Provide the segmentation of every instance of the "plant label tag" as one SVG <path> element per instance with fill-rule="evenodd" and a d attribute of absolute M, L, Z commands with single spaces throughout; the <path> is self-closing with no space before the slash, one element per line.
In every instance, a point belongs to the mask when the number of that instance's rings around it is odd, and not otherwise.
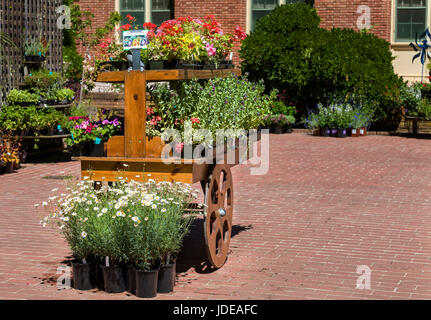
<path fill-rule="evenodd" d="M 140 49 L 147 49 L 147 46 L 149 42 L 148 35 L 148 30 L 133 30 L 129 31 L 124 31 L 123 34 L 123 50 Z"/>
<path fill-rule="evenodd" d="M 44 104 L 44 107 L 47 108 L 47 104 Z"/>
<path fill-rule="evenodd" d="M 106 267 L 109 267 L 110 266 L 109 262 L 109 258 L 107 255 L 105 258 L 105 263 Z"/>
<path fill-rule="evenodd" d="M 357 132 L 357 130 L 356 129 L 352 129 L 352 134 L 356 134 Z"/>
<path fill-rule="evenodd" d="M 233 52 L 230 52 L 229 59 L 231 62 L 233 58 Z"/>
<path fill-rule="evenodd" d="M 364 130 L 362 129 L 360 129 L 360 134 L 363 135 L 364 134 Z"/>

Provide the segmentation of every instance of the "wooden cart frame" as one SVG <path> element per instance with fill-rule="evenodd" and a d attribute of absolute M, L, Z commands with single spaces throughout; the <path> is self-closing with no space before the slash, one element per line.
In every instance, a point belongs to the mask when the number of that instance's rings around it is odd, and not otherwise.
<path fill-rule="evenodd" d="M 241 75 L 240 69 L 200 70 L 174 69 L 176 70 L 144 71 L 129 71 L 107 72 L 99 74 L 97 82 L 124 83 L 125 87 L 125 113 L 124 136 L 112 136 L 105 145 L 107 157 L 79 157 L 82 177 L 88 176 L 90 170 L 92 180 L 112 182 L 117 180 L 118 173 L 121 169 L 121 177 L 143 182 L 149 179 L 164 181 L 191 183 L 200 182 L 205 196 L 205 204 L 204 208 L 205 220 L 204 232 L 209 262 L 216 268 L 220 268 L 226 262 L 228 253 L 232 229 L 233 201 L 233 183 L 230 167 L 239 163 L 238 148 L 232 151 L 236 153 L 234 164 L 227 164 L 227 160 L 222 164 L 208 164 L 186 159 L 181 159 L 180 163 L 165 164 L 161 157 L 161 152 L 166 143 L 159 137 L 146 137 L 146 86 L 148 82 L 202 79 L 209 79 L 217 77 L 226 77 L 232 74 Z"/>

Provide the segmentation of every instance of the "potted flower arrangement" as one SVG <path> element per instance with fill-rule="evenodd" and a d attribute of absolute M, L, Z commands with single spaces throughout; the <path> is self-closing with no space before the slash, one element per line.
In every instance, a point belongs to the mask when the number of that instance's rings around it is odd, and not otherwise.
<path fill-rule="evenodd" d="M 13 146 L 9 143 L 3 143 L 0 150 L 0 162 L 1 164 L 4 168 L 5 173 L 13 173 L 14 170 L 19 163 L 20 162 L 19 151 L 18 147 Z"/>
<path fill-rule="evenodd" d="M 231 56 L 232 49 L 235 41 L 242 41 L 246 36 L 245 32 L 239 27 L 236 28 L 234 34 L 225 33 L 221 28 L 221 24 L 215 20 L 214 16 L 208 15 L 203 20 L 181 17 L 177 19 L 165 21 L 158 29 L 154 24 L 146 23 L 143 26 L 149 30 L 148 36 L 149 40 L 148 49 L 143 52 L 143 59 L 150 63 L 150 69 L 154 69 L 155 66 L 154 61 L 163 61 L 163 68 L 175 67 L 190 68 L 218 68 L 222 62 L 224 67 L 231 66 L 226 60 Z M 160 68 L 162 63 L 158 62 Z"/>
<path fill-rule="evenodd" d="M 41 205 L 49 210 L 49 215 L 40 221 L 43 226 L 50 223 L 57 226 L 68 243 L 76 260 L 73 277 L 79 289 L 95 287 L 95 273 L 91 271 L 93 262 L 101 263 L 104 281 L 104 290 L 108 292 L 120 292 L 125 290 L 128 282 L 128 290 L 140 297 L 150 298 L 156 296 L 158 285 L 163 293 L 172 290 L 173 278 L 171 265 L 174 257 L 181 248 L 183 238 L 188 232 L 192 216 L 184 216 L 184 210 L 196 195 L 189 186 L 181 183 L 156 182 L 152 179 L 145 183 L 127 182 L 122 177 L 110 187 L 102 186 L 98 191 L 93 188 L 94 181 L 84 180 L 75 185 L 69 185 L 69 195 L 55 195 Z M 163 276 L 158 278 L 159 267 L 161 267 Z M 85 273 L 79 270 L 86 265 Z"/>
<path fill-rule="evenodd" d="M 85 116 L 75 116 L 69 117 L 69 122 L 68 127 L 70 131 L 71 137 L 66 140 L 67 145 L 71 146 L 74 153 L 80 156 L 86 155 L 95 156 L 104 156 L 104 143 L 112 136 L 121 129 L 121 124 L 117 117 L 110 120 L 110 115 L 104 114 L 102 113 L 97 120 L 91 121 L 89 117 Z"/>

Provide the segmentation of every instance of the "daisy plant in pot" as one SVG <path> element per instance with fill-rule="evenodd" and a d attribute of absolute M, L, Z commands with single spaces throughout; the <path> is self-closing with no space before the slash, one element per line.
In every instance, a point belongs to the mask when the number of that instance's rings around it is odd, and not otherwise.
<path fill-rule="evenodd" d="M 66 189 L 69 193 L 58 195 L 59 189 L 52 190 L 56 193 L 40 206 L 49 210 L 49 215 L 40 221 L 44 226 L 49 223 L 56 225 L 67 242 L 75 259 L 73 266 L 76 289 L 88 289 L 94 287 L 98 281 L 96 264 L 99 264 L 103 274 L 103 287 L 106 292 L 121 292 L 126 290 L 140 297 L 154 297 L 157 293 L 159 269 L 172 265 L 176 254 L 180 251 L 183 238 L 187 233 L 192 218 L 184 216 L 184 210 L 196 196 L 189 185 L 179 183 L 157 182 L 153 180 L 143 183 L 127 180 L 121 177 L 124 171 L 118 171 L 118 180 L 110 185 L 104 185 L 99 188 L 94 188 L 95 182 L 91 180 L 91 173 L 81 182 L 70 184 Z M 168 277 L 168 285 L 162 288 L 164 293 L 170 291 L 174 276 L 164 271 L 161 272 Z M 123 167 L 127 170 L 127 165 Z"/>

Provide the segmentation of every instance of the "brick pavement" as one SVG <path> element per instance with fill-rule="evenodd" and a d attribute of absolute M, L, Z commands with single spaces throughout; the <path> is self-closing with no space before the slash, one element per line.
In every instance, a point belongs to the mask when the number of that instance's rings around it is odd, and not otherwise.
<path fill-rule="evenodd" d="M 303 134 L 271 135 L 270 172 L 265 176 L 249 176 L 249 164 L 233 168 L 235 192 L 234 235 L 231 242 L 231 253 L 225 267 L 212 273 L 202 267 L 204 251 L 201 219 L 195 223 L 178 263 L 178 279 L 174 294 L 158 294 L 157 299 L 431 299 L 431 293 L 431 144 L 429 140 L 381 136 L 339 139 L 316 137 Z M 56 290 L 56 270 L 69 255 L 67 246 L 55 230 L 40 227 L 34 204 L 49 197 L 50 189 L 64 185 L 61 180 L 41 178 L 47 175 L 59 175 L 59 171 L 78 176 L 78 162 L 27 164 L 16 173 L 0 176 L 0 299 L 136 299 L 126 293 L 110 294 L 95 290 L 84 292 L 73 290 Z M 355 290 L 357 276 L 356 269 L 359 264 L 371 267 L 371 290 Z"/>

